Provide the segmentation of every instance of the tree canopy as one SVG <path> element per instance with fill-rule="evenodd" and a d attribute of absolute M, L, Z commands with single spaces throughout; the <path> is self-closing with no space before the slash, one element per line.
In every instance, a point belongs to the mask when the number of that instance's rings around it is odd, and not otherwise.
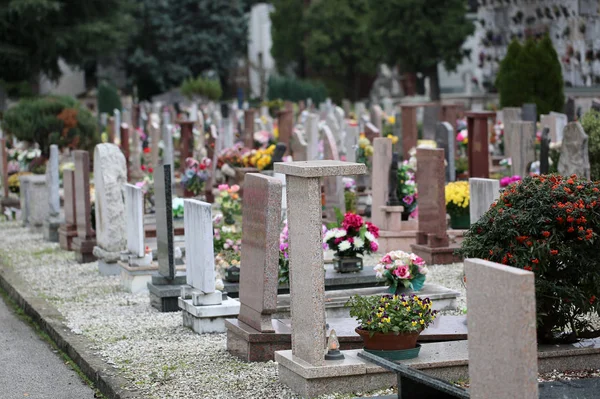
<path fill-rule="evenodd" d="M 303 43 L 304 39 L 304 29 L 303 25 L 305 9 L 304 2 L 297 0 L 271 0 L 270 2 L 274 7 L 274 11 L 270 13 L 272 41 L 271 54 L 276 63 L 278 70 L 282 73 L 289 69 L 301 77 L 305 77 L 305 59 Z"/>
<path fill-rule="evenodd" d="M 60 77 L 59 59 L 63 59 L 67 64 L 82 67 L 86 62 L 95 60 L 97 56 L 117 49 L 124 44 L 133 25 L 128 12 L 129 0 L 0 0 L 0 81 L 9 91 L 25 82 L 30 83 L 34 92 L 37 91 L 37 83 L 41 73 L 54 80 Z"/>

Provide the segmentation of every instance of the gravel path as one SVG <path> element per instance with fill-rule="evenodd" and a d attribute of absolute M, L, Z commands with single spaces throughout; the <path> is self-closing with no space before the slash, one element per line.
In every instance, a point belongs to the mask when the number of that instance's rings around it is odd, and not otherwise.
<path fill-rule="evenodd" d="M 57 244 L 45 242 L 40 234 L 31 234 L 17 222 L 0 222 L 0 259 L 4 266 L 14 266 L 37 294 L 50 302 L 64 315 L 71 330 L 84 336 L 92 342 L 92 349 L 108 363 L 118 370 L 138 388 L 142 398 L 175 398 L 190 397 L 223 398 L 296 398 L 288 388 L 279 383 L 276 362 L 244 363 L 226 353 L 226 334 L 211 334 L 199 335 L 183 327 L 180 313 L 160 313 L 150 306 L 147 293 L 133 294 L 124 292 L 120 287 L 118 277 L 103 277 L 98 274 L 96 262 L 82 265 L 75 262 L 73 253 L 60 250 Z M 462 284 L 462 263 L 448 266 L 432 266 L 428 280 L 465 293 Z M 334 399 L 349 398 L 356 395 L 326 395 L 321 398 Z M 459 308 L 465 307 L 463 294 Z M 376 394 L 384 394 L 390 391 L 380 391 Z"/>

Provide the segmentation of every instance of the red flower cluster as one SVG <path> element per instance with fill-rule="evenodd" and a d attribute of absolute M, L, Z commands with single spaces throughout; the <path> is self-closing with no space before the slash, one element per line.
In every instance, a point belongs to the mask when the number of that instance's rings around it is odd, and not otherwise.
<path fill-rule="evenodd" d="M 344 217 L 344 219 L 342 223 L 342 227 L 347 230 L 351 230 L 352 229 L 357 230 L 361 228 L 363 226 L 364 222 L 361 216 L 358 215 L 353 213 L 346 213 Z"/>

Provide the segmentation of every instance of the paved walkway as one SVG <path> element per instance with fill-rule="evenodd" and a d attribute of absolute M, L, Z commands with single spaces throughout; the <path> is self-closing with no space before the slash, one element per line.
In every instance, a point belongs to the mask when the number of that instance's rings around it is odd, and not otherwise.
<path fill-rule="evenodd" d="M 94 398 L 94 394 L 91 388 L 85 384 L 73 370 L 63 362 L 62 358 L 26 324 L 14 315 L 0 297 L 0 398 L 5 399 L 20 399 L 24 398 L 35 399 L 81 399 Z"/>

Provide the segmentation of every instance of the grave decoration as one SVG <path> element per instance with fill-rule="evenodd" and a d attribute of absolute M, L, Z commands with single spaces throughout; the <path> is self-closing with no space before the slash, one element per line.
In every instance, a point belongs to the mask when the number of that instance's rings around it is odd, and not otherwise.
<path fill-rule="evenodd" d="M 180 219 L 183 218 L 184 214 L 184 201 L 182 198 L 176 197 L 172 199 L 172 217 L 176 219 Z"/>
<path fill-rule="evenodd" d="M 468 229 L 470 225 L 470 215 L 469 206 L 470 200 L 469 183 L 466 181 L 458 181 L 456 182 L 452 182 L 446 185 L 445 190 L 445 197 L 447 212 L 450 214 L 451 220 L 450 224 L 453 229 Z"/>
<path fill-rule="evenodd" d="M 384 279 L 389 288 L 390 293 L 400 294 L 404 289 L 408 288 L 414 291 L 418 291 L 423 288 L 428 270 L 423 259 L 415 254 L 397 250 L 389 252 L 382 257 L 380 261 L 374 268 L 377 278 Z"/>
<path fill-rule="evenodd" d="M 357 199 L 358 199 L 356 191 L 357 189 L 356 181 L 349 177 L 343 177 L 342 181 L 344 185 L 344 194 L 345 208 L 347 212 L 357 213 Z"/>
<path fill-rule="evenodd" d="M 209 179 L 209 175 L 211 160 L 207 158 L 204 158 L 200 161 L 190 157 L 185 159 L 185 170 L 181 178 L 181 183 L 184 189 L 184 197 L 196 197 L 205 191 L 204 190 L 206 181 Z"/>
<path fill-rule="evenodd" d="M 500 187 L 506 187 L 514 183 L 518 182 L 522 180 L 521 176 L 517 175 L 512 175 L 514 176 L 506 176 L 500 179 Z"/>
<path fill-rule="evenodd" d="M 244 154 L 243 158 L 244 166 L 247 167 L 252 167 L 256 168 L 260 171 L 273 169 L 273 161 L 272 159 L 275 151 L 276 145 L 272 144 L 265 149 L 253 150 Z"/>
<path fill-rule="evenodd" d="M 235 226 L 224 223 L 224 217 L 218 215 L 213 220 L 213 245 L 216 256 L 215 257 L 216 270 L 219 277 L 229 282 L 239 282 L 240 272 L 241 248 L 242 232 Z"/>
<path fill-rule="evenodd" d="M 235 216 L 241 216 L 241 199 L 239 195 L 240 188 L 239 185 L 234 185 L 230 186 L 226 184 L 218 185 L 219 194 L 215 201 L 220 207 L 221 212 L 223 215 L 223 220 L 226 225 L 235 225 Z"/>
<path fill-rule="evenodd" d="M 405 160 L 398 168 L 398 180 L 397 195 L 401 205 L 404 209 L 401 216 L 404 221 L 408 220 L 410 215 L 416 213 L 418 196 L 417 191 L 417 187 L 415 181 L 416 159 L 417 158 L 411 157 L 411 160 Z"/>
<path fill-rule="evenodd" d="M 377 251 L 379 247 L 377 240 L 379 236 L 379 228 L 370 222 L 366 222 L 358 215 L 351 213 L 342 214 L 337 210 L 337 223 L 333 223 L 327 226 L 330 230 L 325 235 L 323 241 L 331 250 L 335 251 L 334 262 L 334 269 L 342 273 L 359 271 L 363 269 L 363 259 L 357 255 L 369 254 Z"/>
<path fill-rule="evenodd" d="M 600 233 L 600 182 L 592 182 L 584 178 L 551 175 L 527 177 L 521 181 L 506 188 L 498 199 L 491 207 L 471 228 L 465 236 L 462 247 L 458 252 L 466 258 L 479 258 L 535 272 L 536 302 L 538 318 L 538 338 L 540 342 L 553 342 L 558 338 L 569 339 L 597 337 L 600 333 L 590 323 L 589 313 L 598 314 L 597 285 L 592 283 L 600 278 L 600 259 L 597 255 L 597 240 Z M 560 336 L 555 335 L 557 331 L 561 331 Z"/>
<path fill-rule="evenodd" d="M 432 302 L 428 297 L 422 298 L 413 294 L 409 296 L 403 295 L 380 295 L 366 296 L 354 295 L 346 304 L 350 309 L 350 316 L 356 318 L 360 325 L 354 330 L 362 337 L 365 351 L 393 360 L 400 360 L 413 358 L 418 356 L 421 347 L 417 343 L 418 338 L 422 331 L 426 328 L 435 320 L 437 311 L 432 310 Z"/>
<path fill-rule="evenodd" d="M 372 145 L 370 140 L 364 135 L 366 134 L 361 134 L 358 143 L 358 147 L 356 151 L 356 163 L 363 163 L 369 167 L 370 167 L 371 161 L 370 157 L 374 156 L 373 155 L 374 149 Z"/>

